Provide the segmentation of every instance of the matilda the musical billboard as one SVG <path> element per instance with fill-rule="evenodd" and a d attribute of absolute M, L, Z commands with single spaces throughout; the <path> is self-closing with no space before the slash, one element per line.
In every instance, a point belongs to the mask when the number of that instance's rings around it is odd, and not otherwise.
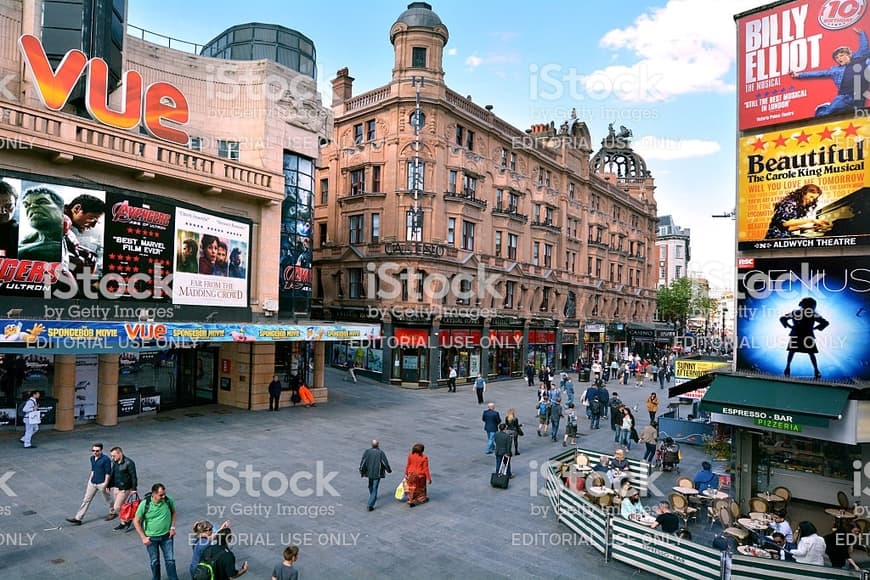
<path fill-rule="evenodd" d="M 866 107 L 870 84 L 867 62 L 870 52 L 866 30 L 868 21 L 866 0 L 808 0 L 781 4 L 770 9 L 741 15 L 737 18 L 738 36 L 738 123 L 740 131 L 775 124 L 829 116 L 860 112 Z"/>
<path fill-rule="evenodd" d="M 787 130 L 775 130 L 739 139 L 738 148 L 738 249 L 769 249 L 837 247 L 870 244 L 870 178 L 865 168 L 867 140 L 870 135 L 870 120 L 852 120 L 809 125 Z"/>

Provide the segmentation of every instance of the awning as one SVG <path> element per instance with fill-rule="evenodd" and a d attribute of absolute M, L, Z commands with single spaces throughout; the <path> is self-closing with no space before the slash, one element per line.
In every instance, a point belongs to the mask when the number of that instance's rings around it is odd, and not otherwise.
<path fill-rule="evenodd" d="M 767 421 L 828 427 L 829 419 L 840 420 L 851 390 L 838 387 L 732 375 L 716 374 L 701 403 L 701 408 L 706 411 L 755 419 L 757 424 L 763 424 Z"/>

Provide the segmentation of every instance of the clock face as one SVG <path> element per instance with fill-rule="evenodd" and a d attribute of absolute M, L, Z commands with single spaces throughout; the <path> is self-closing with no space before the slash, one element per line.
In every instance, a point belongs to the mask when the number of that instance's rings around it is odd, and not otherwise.
<path fill-rule="evenodd" d="M 422 129 L 425 124 L 425 115 L 422 110 L 418 109 L 411 113 L 409 120 L 412 127 L 418 130 Z"/>

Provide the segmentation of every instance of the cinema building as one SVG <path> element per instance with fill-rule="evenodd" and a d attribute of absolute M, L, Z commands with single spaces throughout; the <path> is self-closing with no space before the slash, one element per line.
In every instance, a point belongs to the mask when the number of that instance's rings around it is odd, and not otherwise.
<path fill-rule="evenodd" d="M 324 148 L 316 177 L 313 234 L 315 264 L 312 303 L 316 317 L 339 322 L 382 322 L 383 343 L 371 345 L 334 344 L 332 362 L 341 366 L 351 360 L 363 371 L 393 384 L 430 387 L 445 383 L 452 364 L 463 381 L 481 375 L 492 377 L 520 377 L 527 361 L 557 369 L 567 367 L 584 354 L 608 355 L 605 344 L 625 344 L 625 323 L 653 321 L 656 274 L 647 256 L 654 249 L 656 217 L 655 183 L 642 158 L 631 149 L 629 129 L 611 127 L 595 155 L 588 126 L 577 118 L 519 129 L 497 116 L 492 105 L 481 106 L 447 86 L 442 62 L 449 31 L 428 3 L 414 1 L 392 25 L 388 34 L 396 57 L 389 83 L 356 95 L 349 69 L 341 69 L 333 81 L 334 140 Z"/>
<path fill-rule="evenodd" d="M 207 48 L 209 56 L 178 50 L 119 33 L 127 29 L 125 3 L 93 2 L 82 15 L 90 34 L 67 30 L 70 6 L 38 1 L 35 19 L 31 2 L 6 0 L 0 24 L 0 75 L 7 80 L 0 102 L 0 316 L 4 332 L 0 339 L 0 422 L 7 422 L 24 391 L 43 390 L 47 422 L 69 431 L 79 419 L 112 426 L 121 417 L 160 408 L 210 402 L 257 410 L 268 405 L 267 385 L 277 371 L 287 384 L 294 376 L 312 386 L 321 400 L 327 396 L 323 381 L 324 341 L 380 335 L 379 324 L 335 325 L 309 319 L 313 179 L 320 146 L 331 138 L 331 112 L 323 107 L 314 81 L 314 44 L 298 32 L 272 25 L 246 24 L 221 33 Z"/>

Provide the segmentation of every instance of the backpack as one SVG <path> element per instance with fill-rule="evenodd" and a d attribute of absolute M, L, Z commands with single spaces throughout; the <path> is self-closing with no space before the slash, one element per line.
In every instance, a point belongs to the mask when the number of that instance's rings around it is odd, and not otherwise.
<path fill-rule="evenodd" d="M 601 403 L 597 395 L 590 401 L 590 410 L 593 415 L 600 415 L 601 411 Z"/>
<path fill-rule="evenodd" d="M 562 407 L 560 403 L 553 402 L 550 406 L 550 415 L 552 421 L 554 419 L 559 420 L 556 418 L 561 418 L 562 414 Z"/>
<path fill-rule="evenodd" d="M 221 546 L 209 546 L 203 553 L 199 562 L 196 567 L 192 576 L 192 580 L 214 580 L 215 576 L 214 569 L 217 560 L 224 550 Z"/>
<path fill-rule="evenodd" d="M 576 426 L 577 424 L 577 419 L 575 411 L 571 411 L 567 416 L 567 424 L 570 426 Z"/>
<path fill-rule="evenodd" d="M 613 409 L 618 409 L 621 404 L 622 406 L 622 404 L 621 400 L 617 397 L 613 397 L 612 399 L 611 397 L 609 404 L 612 410 Z"/>

